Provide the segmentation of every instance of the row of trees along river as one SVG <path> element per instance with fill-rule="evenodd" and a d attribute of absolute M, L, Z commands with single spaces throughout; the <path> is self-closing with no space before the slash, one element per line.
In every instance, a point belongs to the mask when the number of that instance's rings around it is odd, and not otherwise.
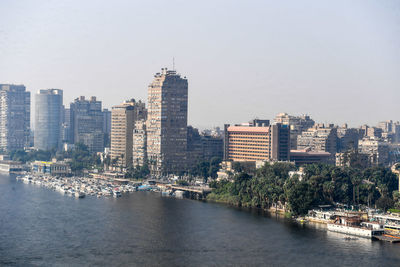
<path fill-rule="evenodd" d="M 208 200 L 227 203 L 238 206 L 268 209 L 272 206 L 277 205 L 282 207 L 293 215 L 304 215 L 311 209 L 319 205 L 340 203 L 350 205 L 365 205 L 371 207 L 376 207 L 386 210 L 390 208 L 400 208 L 400 196 L 398 190 L 398 178 L 389 168 L 380 167 L 362 168 L 340 167 L 323 164 L 314 164 L 305 166 L 302 177 L 296 174 L 290 177 L 288 173 L 298 169 L 291 163 L 281 163 L 267 164 L 253 173 L 242 171 L 235 175 L 232 181 L 214 181 L 209 184 L 215 189 L 207 196 Z"/>

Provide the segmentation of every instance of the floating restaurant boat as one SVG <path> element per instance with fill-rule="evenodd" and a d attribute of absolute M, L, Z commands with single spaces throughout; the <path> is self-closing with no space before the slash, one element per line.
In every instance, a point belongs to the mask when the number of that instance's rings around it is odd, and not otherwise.
<path fill-rule="evenodd" d="M 346 234 L 364 237 L 368 238 L 372 238 L 374 236 L 380 235 L 384 234 L 384 230 L 383 225 L 375 222 L 361 222 L 360 217 L 356 216 L 341 216 L 337 217 L 334 223 L 328 223 L 326 228 L 330 231 Z"/>

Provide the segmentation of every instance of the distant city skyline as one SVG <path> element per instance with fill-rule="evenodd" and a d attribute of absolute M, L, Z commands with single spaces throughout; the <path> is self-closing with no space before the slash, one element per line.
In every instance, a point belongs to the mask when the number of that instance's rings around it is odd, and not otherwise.
<path fill-rule="evenodd" d="M 59 88 L 63 90 L 65 107 L 81 94 L 87 97 L 96 96 L 107 109 L 130 98 L 147 102 L 147 87 L 154 73 L 163 67 L 172 68 L 174 57 L 177 72 L 188 79 L 189 87 L 188 124 L 203 128 L 243 122 L 256 118 L 272 120 L 278 113 L 285 112 L 294 115 L 309 114 L 316 122 L 342 124 L 346 122 L 353 127 L 364 124 L 375 125 L 384 120 L 400 120 L 400 3 L 396 1 L 291 1 L 283 3 L 272 1 L 241 2 L 237 1 L 204 1 L 200 2 L 164 1 L 62 1 L 26 0 L 18 1 L 4 0 L 0 5 L 0 83 L 24 84 L 33 97 L 40 89 Z"/>

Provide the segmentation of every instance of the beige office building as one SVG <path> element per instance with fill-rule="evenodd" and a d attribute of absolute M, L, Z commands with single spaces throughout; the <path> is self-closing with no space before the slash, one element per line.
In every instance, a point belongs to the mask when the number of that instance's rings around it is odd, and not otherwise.
<path fill-rule="evenodd" d="M 186 166 L 187 128 L 188 96 L 188 83 L 186 77 L 183 78 L 175 71 L 163 69 L 161 73 L 156 73 L 153 81 L 148 88 L 148 109 L 147 132 L 147 152 L 150 171 L 154 175 L 160 175 L 170 173 L 179 173 L 185 170 Z"/>
<path fill-rule="evenodd" d="M 112 107 L 111 120 L 111 158 L 113 161 L 117 161 L 117 167 L 124 168 L 131 167 L 133 162 L 133 154 L 132 150 L 133 146 L 133 131 L 135 127 L 135 122 L 139 120 L 144 120 L 146 117 L 146 113 L 145 104 L 140 101 L 136 102 L 133 98 L 132 100 L 126 101 L 120 105 Z"/>
<path fill-rule="evenodd" d="M 224 160 L 241 161 L 285 161 L 289 160 L 290 138 L 290 131 L 288 125 L 275 124 L 277 125 L 267 125 L 261 126 L 253 125 L 245 126 L 241 125 L 235 126 L 225 125 L 224 156 Z"/>

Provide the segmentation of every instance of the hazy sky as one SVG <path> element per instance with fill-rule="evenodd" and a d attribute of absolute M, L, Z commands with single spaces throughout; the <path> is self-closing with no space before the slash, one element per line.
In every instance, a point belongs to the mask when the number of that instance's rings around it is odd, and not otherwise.
<path fill-rule="evenodd" d="M 64 104 L 68 105 L 75 97 L 95 95 L 108 108 L 130 98 L 147 100 L 147 87 L 154 75 L 163 67 L 172 68 L 172 58 L 175 57 L 176 69 L 189 80 L 189 123 L 201 127 L 243 122 L 255 117 L 271 119 L 280 111 L 295 114 L 307 113 L 320 122 L 348 123 L 354 126 L 365 123 L 373 124 L 386 119 L 400 120 L 400 1 L 396 0 L 292 1 L 217 1 L 197 1 L 67 0 L 0 0 L 0 83 L 25 84 L 34 95 L 39 89 L 59 88 L 64 90 Z"/>

